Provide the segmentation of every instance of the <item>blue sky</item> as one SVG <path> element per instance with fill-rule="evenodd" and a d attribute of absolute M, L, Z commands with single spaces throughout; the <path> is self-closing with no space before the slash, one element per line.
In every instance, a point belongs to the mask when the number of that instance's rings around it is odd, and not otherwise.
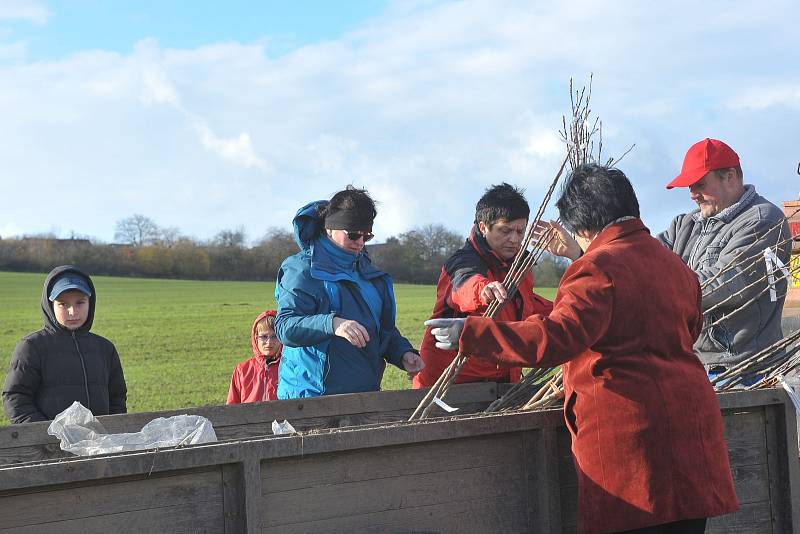
<path fill-rule="evenodd" d="M 568 79 L 582 86 L 594 72 L 593 111 L 603 119 L 605 156 L 620 154 L 634 142 L 637 147 L 619 164 L 637 188 L 644 220 L 655 232 L 664 229 L 673 215 L 693 209 L 685 189 L 665 190 L 664 185 L 678 172 L 687 147 L 706 136 L 724 139 L 741 155 L 746 180 L 773 202 L 798 198 L 800 177 L 795 173 L 800 156 L 800 5 L 795 1 L 615 2 L 446 1 L 282 2 L 133 2 L 0 0 L 0 188 L 6 201 L 0 213 L 0 236 L 51 232 L 65 237 L 74 233 L 113 242 L 115 221 L 138 212 L 201 240 L 240 225 L 255 240 L 272 227 L 289 228 L 293 213 L 309 200 L 325 198 L 350 182 L 367 187 L 380 202 L 375 231 L 379 240 L 423 224 L 440 223 L 464 234 L 470 227 L 476 200 L 486 186 L 505 180 L 525 187 L 535 208 L 565 152 L 556 133 L 569 106 Z"/>
<path fill-rule="evenodd" d="M 154 0 L 129 2 L 100 0 L 72 0 L 52 2 L 9 2 L 21 6 L 28 4 L 31 15 L 13 19 L 3 26 L 13 31 L 14 38 L 27 42 L 30 59 L 54 60 L 82 50 L 98 49 L 127 54 L 133 52 L 135 43 L 145 38 L 156 38 L 163 47 L 189 49 L 216 42 L 265 42 L 271 54 L 277 55 L 306 44 L 337 38 L 369 18 L 380 14 L 386 7 L 386 1 L 364 0 L 349 2 L 314 0 L 300 2 L 227 0 L 223 2 Z"/>

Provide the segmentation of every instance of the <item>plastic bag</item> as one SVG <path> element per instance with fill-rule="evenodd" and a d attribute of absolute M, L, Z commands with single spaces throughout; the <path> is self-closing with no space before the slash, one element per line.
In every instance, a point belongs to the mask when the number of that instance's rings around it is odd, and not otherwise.
<path fill-rule="evenodd" d="M 286 420 L 281 423 L 276 420 L 272 421 L 272 430 L 274 435 L 279 435 L 295 433 L 296 431 L 292 425 Z"/>
<path fill-rule="evenodd" d="M 210 421 L 204 417 L 193 415 L 182 415 L 165 418 L 158 418 L 146 424 L 141 431 L 132 433 L 107 434 L 103 426 L 89 410 L 76 401 L 68 408 L 56 416 L 48 428 L 48 433 L 60 440 L 61 449 L 80 456 L 87 456 L 110 453 L 216 442 L 217 438 Z"/>

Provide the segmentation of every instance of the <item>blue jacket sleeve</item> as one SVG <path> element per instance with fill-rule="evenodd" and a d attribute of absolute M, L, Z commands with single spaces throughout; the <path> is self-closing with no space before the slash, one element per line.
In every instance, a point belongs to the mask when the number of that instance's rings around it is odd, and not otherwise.
<path fill-rule="evenodd" d="M 277 282 L 277 292 L 278 311 L 275 324 L 276 335 L 286 347 L 301 347 L 315 345 L 333 337 L 333 318 L 335 314 L 330 312 L 326 295 L 319 289 L 320 283 L 310 277 L 310 268 L 295 255 L 286 260 L 279 270 Z"/>
<path fill-rule="evenodd" d="M 400 333 L 396 326 L 396 320 L 395 299 L 391 280 L 388 276 L 385 281 L 383 299 L 388 305 L 384 307 L 381 332 L 381 347 L 385 347 L 382 355 L 385 360 L 403 370 L 402 357 L 406 352 L 418 352 L 414 349 L 412 344 Z"/>
<path fill-rule="evenodd" d="M 389 343 L 384 357 L 388 362 L 403 370 L 402 356 L 407 352 L 417 352 L 409 341 L 403 336 L 402 336 L 397 328 L 393 326 L 391 329 L 383 331 L 387 335 Z"/>

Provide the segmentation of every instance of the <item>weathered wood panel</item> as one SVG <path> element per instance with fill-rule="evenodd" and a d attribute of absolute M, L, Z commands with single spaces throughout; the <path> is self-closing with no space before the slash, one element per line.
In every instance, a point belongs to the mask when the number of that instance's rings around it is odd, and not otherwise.
<path fill-rule="evenodd" d="M 20 532 L 101 532 L 106 524 L 109 528 L 105 531 L 138 532 L 220 531 L 223 527 L 223 501 L 220 468 L 195 472 L 187 472 L 176 475 L 158 475 L 145 478 L 116 480 L 92 485 L 83 484 L 57 487 L 35 492 L 4 497 L 0 509 L 0 533 Z"/>
<path fill-rule="evenodd" d="M 575 532 L 577 490 L 567 434 L 559 409 L 545 412 L 471 416 L 395 424 L 388 423 L 311 432 L 298 436 L 260 437 L 201 446 L 0 467 L 0 524 L 8 531 L 48 532 L 170 531 L 157 523 L 170 516 L 175 531 L 278 532 L 498 532 Z M 710 520 L 708 532 L 796 532 L 799 465 L 795 417 L 782 391 L 732 393 L 720 396 L 734 477 L 741 504 L 739 512 Z M 33 524 L 26 518 L 39 508 L 53 509 L 48 516 Z"/>
<path fill-rule="evenodd" d="M 495 498 L 479 498 L 472 501 L 463 501 L 425 506 L 413 509 L 413 516 L 406 510 L 393 510 L 344 518 L 327 519 L 315 522 L 264 528 L 262 532 L 268 534 L 341 533 L 346 532 L 377 534 L 393 533 L 398 534 L 438 534 L 442 533 L 485 534 L 489 532 L 547 532 L 539 529 L 531 529 L 527 523 L 520 521 L 519 509 L 524 507 L 524 499 L 519 494 L 507 497 Z"/>
<path fill-rule="evenodd" d="M 518 433 L 450 441 L 433 442 L 424 447 L 408 445 L 285 459 L 264 464 L 262 483 L 264 493 L 262 525 L 267 528 L 284 526 L 299 531 L 311 532 L 330 519 L 344 530 L 360 530 L 377 523 L 392 523 L 400 511 L 405 511 L 406 517 L 417 517 L 433 507 L 441 507 L 448 504 L 461 508 L 461 502 L 474 503 L 483 499 L 498 500 L 521 500 L 527 494 L 523 471 L 518 468 L 524 461 L 521 437 Z M 526 525 L 528 520 L 524 505 L 506 511 L 516 517 L 506 517 L 504 525 Z M 496 527 L 485 518 L 472 525 L 472 531 L 489 531 Z M 448 526 L 441 518 L 431 517 L 424 527 L 440 529 Z M 304 503 L 302 514 L 290 515 L 281 512 L 300 502 Z"/>
<path fill-rule="evenodd" d="M 419 403 L 424 393 L 420 390 L 402 390 L 279 401 L 224 406 L 208 406 L 189 409 L 104 416 L 98 418 L 110 433 L 135 432 L 157 417 L 167 417 L 189 413 L 206 417 L 211 421 L 219 440 L 239 440 L 272 435 L 271 424 L 273 420 L 289 420 L 298 431 L 405 421 Z M 58 441 L 47 434 L 48 422 L 0 427 L 0 465 L 27 462 L 37 462 L 73 456 L 59 449 Z M 448 403 L 459 408 L 460 415 L 480 412 L 497 398 L 497 384 L 484 382 L 454 386 L 448 394 Z"/>

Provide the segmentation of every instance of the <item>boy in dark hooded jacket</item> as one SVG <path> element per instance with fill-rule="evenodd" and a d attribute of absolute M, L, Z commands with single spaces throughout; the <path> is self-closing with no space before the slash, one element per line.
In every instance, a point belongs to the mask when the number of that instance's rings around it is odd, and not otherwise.
<path fill-rule="evenodd" d="M 24 337 L 16 346 L 2 392 L 5 415 L 14 423 L 20 423 L 51 420 L 76 400 L 90 409 L 94 415 L 126 413 L 126 385 L 117 349 L 109 340 L 90 332 L 95 312 L 96 292 L 90 277 L 74 266 L 66 265 L 54 268 L 45 279 L 41 302 L 44 324 L 43 328 Z"/>

